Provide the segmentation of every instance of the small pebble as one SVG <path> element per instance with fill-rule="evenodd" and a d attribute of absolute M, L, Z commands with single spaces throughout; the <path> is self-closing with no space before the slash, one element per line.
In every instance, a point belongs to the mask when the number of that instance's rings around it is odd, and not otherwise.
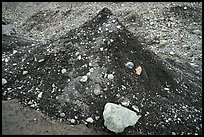
<path fill-rule="evenodd" d="M 93 123 L 95 121 L 90 117 L 86 119 L 86 122 Z"/>
<path fill-rule="evenodd" d="M 79 80 L 82 82 L 86 82 L 88 79 L 88 77 L 86 76 L 81 76 L 83 77 Z"/>
<path fill-rule="evenodd" d="M 141 75 L 142 69 L 142 67 L 140 66 L 135 69 L 135 73 L 138 75 Z"/>
<path fill-rule="evenodd" d="M 2 79 L 2 85 L 6 84 L 7 82 L 7 80 L 3 78 Z"/>
<path fill-rule="evenodd" d="M 139 112 L 139 108 L 136 106 L 134 105 L 132 106 L 133 110 L 134 110 L 138 112 Z"/>
<path fill-rule="evenodd" d="M 9 61 L 6 57 L 5 62 L 7 63 Z"/>
<path fill-rule="evenodd" d="M 169 88 L 164 88 L 164 90 L 169 90 Z"/>
<path fill-rule="evenodd" d="M 38 61 L 39 63 L 44 61 L 46 59 L 41 59 Z"/>
<path fill-rule="evenodd" d="M 125 65 L 126 67 L 132 69 L 134 66 L 135 65 L 131 62 L 127 62 Z"/>
<path fill-rule="evenodd" d="M 42 98 L 43 91 L 42 93 L 41 91 L 38 95 L 38 98 Z"/>
<path fill-rule="evenodd" d="M 129 101 L 124 101 L 121 103 L 123 106 L 127 106 L 125 107 L 129 106 Z"/>
<path fill-rule="evenodd" d="M 71 119 L 70 121 L 73 125 L 76 121 L 75 119 Z"/>
<path fill-rule="evenodd" d="M 93 68 L 90 68 L 89 71 L 90 72 L 92 73 L 94 70 Z"/>
<path fill-rule="evenodd" d="M 108 74 L 107 77 L 109 80 L 115 79 L 114 78 L 113 74 Z"/>
<path fill-rule="evenodd" d="M 62 69 L 61 71 L 62 73 L 66 73 L 66 69 Z"/>
<path fill-rule="evenodd" d="M 168 54 L 172 55 L 176 54 L 172 51 Z"/>
<path fill-rule="evenodd" d="M 13 54 L 17 53 L 17 50 L 13 50 Z"/>
<path fill-rule="evenodd" d="M 176 133 L 174 132 L 172 132 L 172 135 L 176 135 Z"/>
<path fill-rule="evenodd" d="M 60 113 L 60 117 L 65 117 L 65 113 Z"/>
<path fill-rule="evenodd" d="M 23 75 L 27 74 L 29 72 L 27 71 L 23 71 Z"/>
<path fill-rule="evenodd" d="M 162 46 L 166 45 L 167 41 L 165 40 L 160 40 L 160 45 Z"/>

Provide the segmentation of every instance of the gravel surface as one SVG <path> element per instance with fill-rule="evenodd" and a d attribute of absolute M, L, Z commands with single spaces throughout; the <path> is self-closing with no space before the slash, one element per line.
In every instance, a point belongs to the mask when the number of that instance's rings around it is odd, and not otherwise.
<path fill-rule="evenodd" d="M 2 12 L 3 16 L 2 21 L 2 26 L 5 30 L 2 41 L 2 81 L 2 94 L 3 100 L 9 100 L 17 97 L 21 103 L 35 109 L 27 111 L 40 111 L 45 115 L 54 120 L 70 125 L 84 124 L 89 128 L 77 132 L 79 134 L 114 134 L 104 128 L 102 116 L 103 106 L 109 101 L 121 104 L 138 113 L 142 116 L 138 123 L 132 127 L 128 127 L 122 134 L 202 134 L 201 102 L 202 90 L 202 50 L 202 3 L 181 3 L 177 2 L 165 3 L 108 2 L 60 3 L 6 3 L 2 2 Z M 16 128 L 14 134 L 43 134 L 43 131 L 38 128 L 33 132 L 27 132 L 25 125 L 22 129 Z M 8 121 L 4 120 L 2 132 L 5 134 L 11 134 L 13 127 L 9 126 Z M 124 65 L 131 61 L 137 69 L 141 65 L 141 70 L 134 75 L 135 68 L 129 68 Z M 49 129 L 45 129 L 50 134 L 75 134 L 75 131 L 66 133 L 63 129 L 56 133 Z M 4 108 L 1 113 L 5 112 L 1 119 L 4 119 L 9 114 L 13 114 Z M 11 34 L 6 26 L 11 23 L 14 29 Z M 90 123 L 85 122 L 87 118 L 95 120 Z M 105 6 L 112 11 L 106 10 L 99 13 Z M 111 24 L 107 32 L 106 28 L 107 22 Z M 8 105 L 11 101 L 4 101 L 3 105 Z M 58 130 L 62 126 L 52 125 Z M 23 117 L 23 114 L 14 117 Z M 102 34 L 96 34 L 99 30 Z M 20 125 L 18 121 L 13 123 Z M 37 127 L 42 124 L 34 125 Z M 102 16 L 109 16 L 108 18 Z"/>

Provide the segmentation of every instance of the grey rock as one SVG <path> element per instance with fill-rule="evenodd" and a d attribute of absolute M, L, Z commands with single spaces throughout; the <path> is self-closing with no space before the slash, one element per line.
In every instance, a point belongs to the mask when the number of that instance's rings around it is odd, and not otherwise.
<path fill-rule="evenodd" d="M 96 84 L 94 91 L 95 96 L 96 95 L 100 95 L 101 93 L 101 89 L 99 84 Z"/>
<path fill-rule="evenodd" d="M 162 46 L 166 45 L 167 41 L 165 40 L 160 40 L 160 45 Z"/>
<path fill-rule="evenodd" d="M 136 114 L 136 113 L 131 110 L 128 109 L 122 106 L 112 103 L 107 103 L 104 108 L 103 115 L 104 120 L 104 124 L 109 130 L 114 132 L 117 133 L 123 132 L 126 127 L 130 126 L 134 126 L 138 120 L 141 116 Z"/>
<path fill-rule="evenodd" d="M 81 76 L 83 77 L 79 80 L 82 82 L 86 82 L 88 79 L 88 78 L 85 74 L 85 76 Z"/>
<path fill-rule="evenodd" d="M 115 79 L 114 78 L 113 74 L 108 74 L 107 77 L 109 80 Z"/>
<path fill-rule="evenodd" d="M 39 63 L 44 61 L 46 59 L 41 59 L 38 61 Z"/>
<path fill-rule="evenodd" d="M 202 35 L 202 31 L 200 30 L 193 30 L 193 33 L 197 35 Z"/>
<path fill-rule="evenodd" d="M 89 116 L 86 120 L 86 122 L 91 123 L 93 123 L 95 121 L 90 117 Z"/>
<path fill-rule="evenodd" d="M 75 119 L 71 119 L 70 121 L 73 125 L 76 121 Z"/>
<path fill-rule="evenodd" d="M 23 75 L 27 74 L 29 72 L 27 71 L 23 71 Z"/>
<path fill-rule="evenodd" d="M 60 113 L 60 117 L 65 117 L 65 113 Z"/>
<path fill-rule="evenodd" d="M 2 25 L 2 34 L 7 35 L 15 34 L 14 26 L 10 24 L 6 24 L 8 25 Z"/>
<path fill-rule="evenodd" d="M 7 80 L 3 78 L 2 79 L 2 85 L 7 84 Z"/>
<path fill-rule="evenodd" d="M 62 69 L 61 72 L 64 73 L 66 72 L 66 69 Z"/>
<path fill-rule="evenodd" d="M 127 62 L 125 65 L 126 67 L 132 69 L 134 66 L 135 65 L 131 62 Z"/>

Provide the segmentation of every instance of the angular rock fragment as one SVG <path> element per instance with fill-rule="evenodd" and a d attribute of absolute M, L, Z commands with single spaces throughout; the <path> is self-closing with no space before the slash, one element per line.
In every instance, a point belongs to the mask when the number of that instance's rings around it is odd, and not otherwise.
<path fill-rule="evenodd" d="M 135 73 L 138 75 L 141 75 L 142 69 L 142 67 L 140 66 L 135 69 Z"/>
<path fill-rule="evenodd" d="M 103 115 L 104 120 L 104 124 L 109 130 L 114 132 L 117 133 L 123 132 L 126 127 L 130 126 L 134 126 L 141 116 L 139 114 L 139 116 L 134 112 L 133 111 L 126 108 L 113 103 L 107 103 L 104 108 Z"/>

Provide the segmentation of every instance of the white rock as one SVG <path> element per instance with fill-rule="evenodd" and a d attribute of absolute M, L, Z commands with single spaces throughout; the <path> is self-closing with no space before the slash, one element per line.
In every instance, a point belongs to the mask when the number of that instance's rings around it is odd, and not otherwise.
<path fill-rule="evenodd" d="M 131 62 L 127 62 L 125 65 L 126 67 L 132 69 L 134 66 L 135 65 Z"/>
<path fill-rule="evenodd" d="M 38 98 L 42 98 L 43 91 L 42 93 L 41 91 L 38 95 Z"/>
<path fill-rule="evenodd" d="M 93 123 L 95 121 L 90 117 L 86 119 L 86 122 Z"/>
<path fill-rule="evenodd" d="M 90 76 L 91 74 L 91 72 L 89 72 L 85 75 Z"/>
<path fill-rule="evenodd" d="M 164 88 L 164 90 L 169 90 L 169 88 Z"/>
<path fill-rule="evenodd" d="M 9 61 L 6 57 L 5 62 L 7 63 Z"/>
<path fill-rule="evenodd" d="M 13 54 L 17 53 L 17 50 L 13 50 Z"/>
<path fill-rule="evenodd" d="M 86 82 L 88 79 L 88 78 L 85 74 L 85 76 L 81 76 L 83 77 L 79 80 L 82 82 Z"/>
<path fill-rule="evenodd" d="M 137 106 L 133 105 L 132 107 L 135 111 L 139 112 L 139 108 Z"/>
<path fill-rule="evenodd" d="M 139 114 L 139 116 L 134 112 L 122 106 L 112 103 L 107 103 L 105 106 L 103 113 L 104 123 L 104 124 L 109 130 L 114 132 L 116 133 L 123 132 L 126 127 L 130 126 L 134 126 L 138 120 L 141 116 Z"/>
<path fill-rule="evenodd" d="M 60 113 L 60 117 L 65 117 L 65 113 Z"/>
<path fill-rule="evenodd" d="M 76 121 L 75 119 L 71 119 L 70 121 L 73 125 Z"/>
<path fill-rule="evenodd" d="M 92 66 L 92 63 L 89 63 L 89 66 Z"/>
<path fill-rule="evenodd" d="M 66 69 L 62 69 L 61 71 L 62 73 L 66 73 Z"/>
<path fill-rule="evenodd" d="M 92 73 L 94 70 L 93 68 L 90 68 L 89 71 L 90 72 Z"/>
<path fill-rule="evenodd" d="M 100 95 L 101 93 L 100 85 L 98 83 L 95 87 L 94 92 L 95 95 Z"/>
<path fill-rule="evenodd" d="M 172 55 L 176 54 L 172 51 L 168 54 Z"/>
<path fill-rule="evenodd" d="M 27 71 L 23 71 L 23 75 L 27 74 L 29 72 Z"/>
<path fill-rule="evenodd" d="M 95 118 L 97 121 L 100 117 L 101 116 L 95 116 Z"/>
<path fill-rule="evenodd" d="M 80 54 L 77 58 L 78 60 L 82 60 L 80 59 L 82 58 Z"/>
<path fill-rule="evenodd" d="M 41 59 L 38 61 L 39 63 L 44 61 L 46 59 Z"/>
<path fill-rule="evenodd" d="M 128 101 L 123 101 L 121 104 L 124 106 L 129 106 L 130 102 Z"/>
<path fill-rule="evenodd" d="M 160 40 L 160 45 L 162 46 L 166 45 L 167 41 L 165 40 Z"/>
<path fill-rule="evenodd" d="M 113 74 L 108 74 L 107 78 L 110 80 L 114 79 L 114 78 Z"/>
<path fill-rule="evenodd" d="M 2 79 L 2 85 L 6 84 L 7 82 L 7 80 L 3 78 Z"/>

